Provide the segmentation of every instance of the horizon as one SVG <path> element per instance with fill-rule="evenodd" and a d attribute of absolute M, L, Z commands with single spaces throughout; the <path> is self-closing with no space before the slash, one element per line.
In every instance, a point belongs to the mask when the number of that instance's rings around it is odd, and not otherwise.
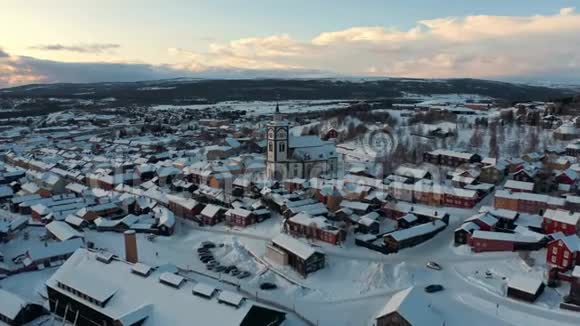
<path fill-rule="evenodd" d="M 547 3 L 530 3 L 519 0 L 507 4 L 496 0 L 476 5 L 454 1 L 442 7 L 433 0 L 421 0 L 414 9 L 394 1 L 371 1 L 361 6 L 350 0 L 331 7 L 329 1 L 281 3 L 274 4 L 261 0 L 246 4 L 225 0 L 214 2 L 176 0 L 164 5 L 151 1 L 102 1 L 97 5 L 64 0 L 55 5 L 36 0 L 23 3 L 13 2 L 4 6 L 0 16 L 0 88 L 30 84 L 124 82 L 182 78 L 219 79 L 277 78 L 408 78 L 431 79 L 468 78 L 515 82 L 529 82 L 580 83 L 580 15 L 574 7 L 575 1 L 560 0 Z"/>

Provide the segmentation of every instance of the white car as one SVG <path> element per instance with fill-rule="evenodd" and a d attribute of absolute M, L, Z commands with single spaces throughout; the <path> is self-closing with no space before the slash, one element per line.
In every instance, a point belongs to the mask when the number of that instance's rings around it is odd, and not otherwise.
<path fill-rule="evenodd" d="M 442 270 L 442 267 L 438 264 L 432 261 L 430 261 L 426 263 L 426 267 L 434 270 Z"/>

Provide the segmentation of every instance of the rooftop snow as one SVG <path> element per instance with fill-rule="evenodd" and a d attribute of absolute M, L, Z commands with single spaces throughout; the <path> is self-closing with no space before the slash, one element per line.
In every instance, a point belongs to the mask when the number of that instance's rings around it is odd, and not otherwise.
<path fill-rule="evenodd" d="M 49 223 L 45 226 L 48 231 L 61 241 L 65 241 L 74 238 L 79 238 L 84 236 L 77 231 L 68 224 L 64 222 L 60 221 L 54 221 Z"/>
<path fill-rule="evenodd" d="M 286 234 L 280 234 L 271 240 L 272 242 L 278 246 L 296 255 L 302 259 L 306 260 L 312 256 L 316 251 L 314 248 L 309 245 Z"/>
<path fill-rule="evenodd" d="M 218 325 L 229 326 L 240 325 L 253 306 L 261 306 L 252 301 L 235 309 L 226 305 L 221 305 L 215 300 L 209 300 L 191 294 L 192 286 L 182 286 L 180 290 L 162 285 L 157 280 L 161 272 L 156 270 L 150 277 L 146 278 L 131 273 L 132 265 L 122 261 L 113 260 L 110 264 L 103 264 L 96 261 L 95 254 L 84 249 L 80 249 L 71 256 L 54 274 L 46 283 L 48 287 L 66 295 L 71 295 L 57 286 L 56 282 L 71 273 L 76 274 L 84 274 L 89 279 L 106 279 L 117 291 L 104 308 L 85 301 L 87 306 L 115 320 L 119 320 L 147 305 L 153 306 L 154 312 L 143 322 L 143 326 L 164 325 L 183 326 L 192 324 L 192 315 L 196 325 Z"/>
<path fill-rule="evenodd" d="M 0 288 L 0 302 L 3 304 L 0 304 L 0 314 L 12 320 L 16 319 L 17 316 L 20 312 L 27 304 L 24 300 L 15 294 L 4 290 Z"/>
<path fill-rule="evenodd" d="M 415 287 L 412 287 L 405 290 L 398 292 L 394 295 L 391 298 L 377 317 L 381 317 L 396 312 L 407 321 L 410 325 L 417 326 L 439 326 L 444 325 L 444 321 L 431 307 L 431 305 L 423 290 Z"/>
<path fill-rule="evenodd" d="M 543 283 L 542 280 L 529 277 L 529 276 L 520 275 L 516 275 L 509 279 L 508 283 L 508 287 L 527 293 L 534 294 L 539 290 Z"/>

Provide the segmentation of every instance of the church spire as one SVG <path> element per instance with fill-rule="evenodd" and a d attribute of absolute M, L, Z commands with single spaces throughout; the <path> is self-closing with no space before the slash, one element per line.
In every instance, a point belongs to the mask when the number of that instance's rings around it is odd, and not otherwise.
<path fill-rule="evenodd" d="M 274 121 L 278 121 L 282 120 L 281 113 L 280 115 L 279 103 L 279 99 L 280 97 L 278 93 L 277 97 L 275 110 L 274 115 Z"/>

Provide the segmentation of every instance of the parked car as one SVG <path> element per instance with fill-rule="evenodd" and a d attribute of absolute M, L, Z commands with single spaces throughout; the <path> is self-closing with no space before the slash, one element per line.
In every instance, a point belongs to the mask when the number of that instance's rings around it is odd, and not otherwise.
<path fill-rule="evenodd" d="M 236 269 L 231 270 L 230 274 L 233 276 L 237 276 L 241 274 L 241 271 L 236 268 Z"/>
<path fill-rule="evenodd" d="M 214 243 L 210 241 L 205 241 L 201 243 L 201 247 L 204 248 L 205 248 L 209 249 L 214 248 L 216 247 L 215 243 Z"/>
<path fill-rule="evenodd" d="M 267 282 L 265 282 L 260 284 L 260 289 L 265 290 L 272 290 L 277 289 L 277 285 L 273 283 Z"/>
<path fill-rule="evenodd" d="M 224 272 L 228 273 L 232 271 L 237 269 L 238 268 L 234 265 L 230 265 L 226 267 L 226 271 Z"/>
<path fill-rule="evenodd" d="M 485 272 L 485 278 L 489 279 L 493 278 L 493 276 L 492 272 L 488 270 L 488 271 Z"/>
<path fill-rule="evenodd" d="M 206 264 L 206 268 L 208 267 L 212 267 L 207 269 L 211 270 L 215 270 L 222 265 L 218 264 L 220 263 L 214 262 L 212 263 L 210 263 Z"/>
<path fill-rule="evenodd" d="M 237 276 L 238 279 L 243 279 L 248 277 L 252 274 L 251 273 L 247 271 L 243 271 L 238 275 Z"/>
<path fill-rule="evenodd" d="M 445 290 L 443 289 L 445 288 L 441 285 L 437 284 L 432 284 L 425 287 L 425 292 L 429 293 L 433 293 L 437 292 Z"/>
<path fill-rule="evenodd" d="M 225 266 L 220 265 L 214 269 L 214 271 L 220 273 L 225 272 L 226 268 Z"/>
<path fill-rule="evenodd" d="M 426 263 L 426 267 L 434 270 L 442 270 L 441 264 L 440 266 L 438 263 L 431 261 L 430 261 Z"/>

